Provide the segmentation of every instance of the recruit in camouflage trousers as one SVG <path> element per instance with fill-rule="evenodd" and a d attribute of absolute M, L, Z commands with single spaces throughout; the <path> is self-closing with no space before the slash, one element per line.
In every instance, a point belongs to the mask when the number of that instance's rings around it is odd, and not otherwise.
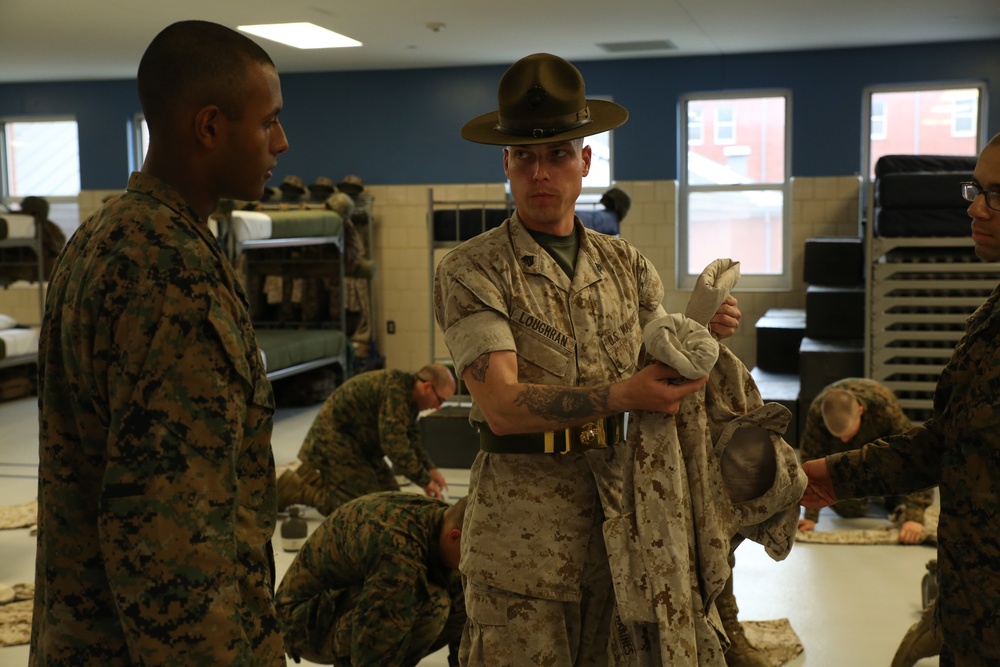
<path fill-rule="evenodd" d="M 473 665 L 485 655 L 502 664 L 529 664 L 566 657 L 545 631 L 553 627 L 545 602 L 581 604 L 585 611 L 577 627 L 581 634 L 580 665 L 605 662 L 613 599 L 602 530 L 604 517 L 620 513 L 622 500 L 620 445 L 565 454 L 479 453 L 472 467 L 461 562 L 470 620 L 461 650 L 473 646 Z M 569 386 L 602 386 L 625 379 L 636 372 L 643 324 L 666 313 L 661 306 L 663 287 L 652 265 L 628 241 L 585 230 L 576 219 L 579 249 L 572 280 L 530 234 L 515 213 L 511 220 L 460 245 L 442 260 L 435 279 L 435 314 L 459 373 L 483 354 L 516 349 L 519 382 Z M 474 424 L 486 421 L 475 403 L 470 416 Z"/>
<path fill-rule="evenodd" d="M 326 515 L 340 504 L 364 494 L 399 489 L 395 474 L 402 474 L 422 489 L 432 481 L 428 471 L 435 467 L 424 448 L 417 421 L 419 410 L 413 398 L 414 374 L 398 370 L 385 369 L 366 372 L 348 379 L 326 399 L 316 416 L 300 450 L 299 458 L 321 474 L 318 485 L 322 487 L 317 507 Z M 385 460 L 386 455 L 392 462 L 392 470 Z"/>
<path fill-rule="evenodd" d="M 49 288 L 39 356 L 40 448 L 37 560 L 30 665 L 284 665 L 283 647 L 273 604 L 273 558 L 269 542 L 276 522 L 274 468 L 270 442 L 274 401 L 247 313 L 246 299 L 236 274 L 206 227 L 173 188 L 148 175 L 133 172 L 126 191 L 83 222 L 58 260 Z"/>
<path fill-rule="evenodd" d="M 939 485 L 941 511 L 938 529 L 938 612 L 944 638 L 941 664 L 974 665 L 999 665 L 1000 659 L 1000 545 L 996 525 L 1000 511 L 1000 428 L 1000 354 L 996 345 L 1000 337 L 1000 288 L 967 320 L 966 331 L 941 374 L 935 391 L 933 417 L 905 434 L 883 438 L 856 451 L 826 457 L 837 498 L 906 493 Z M 955 660 L 946 664 L 946 652 Z"/>
<path fill-rule="evenodd" d="M 277 591 L 277 607 L 286 636 L 286 648 L 291 656 L 319 663 L 353 667 L 388 667 L 416 665 L 424 656 L 459 640 L 466 618 L 459 573 L 445 567 L 438 555 L 438 538 L 447 503 L 414 493 L 388 492 L 367 495 L 339 506 L 312 532 L 285 575 Z"/>
<path fill-rule="evenodd" d="M 815 459 L 858 448 L 879 438 L 906 432 L 913 424 L 905 414 L 896 396 L 885 385 L 873 380 L 862 378 L 847 378 L 828 385 L 810 404 L 805 426 L 801 438 L 801 456 L 803 461 Z M 863 409 L 858 433 L 846 443 L 831 434 L 825 426 L 822 415 L 822 402 L 826 391 L 832 388 L 844 389 L 854 395 Z M 933 502 L 933 491 L 924 489 L 911 494 L 885 497 L 885 509 L 891 513 L 901 506 L 905 508 L 897 520 L 923 523 L 924 510 Z M 845 499 L 832 506 L 837 513 L 846 517 L 864 516 L 869 506 L 868 499 Z M 804 518 L 816 522 L 819 516 L 819 508 L 805 508 Z"/>

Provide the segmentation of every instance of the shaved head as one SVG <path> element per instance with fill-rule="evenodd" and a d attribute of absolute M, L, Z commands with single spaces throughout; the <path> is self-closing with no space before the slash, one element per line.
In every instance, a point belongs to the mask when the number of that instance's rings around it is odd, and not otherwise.
<path fill-rule="evenodd" d="M 240 102 L 247 80 L 248 64 L 255 63 L 273 66 L 272 60 L 262 48 L 245 35 L 221 25 L 204 21 L 183 21 L 172 24 L 160 32 L 148 46 L 140 62 L 137 75 L 138 93 L 143 112 L 152 134 L 186 108 L 199 108 L 211 105 L 217 106 L 230 117 L 235 117 L 243 107 Z"/>

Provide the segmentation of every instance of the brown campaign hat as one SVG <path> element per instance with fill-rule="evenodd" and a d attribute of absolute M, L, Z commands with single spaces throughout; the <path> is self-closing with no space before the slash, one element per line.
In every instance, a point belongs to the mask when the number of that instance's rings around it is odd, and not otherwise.
<path fill-rule="evenodd" d="M 525 145 L 558 142 L 597 134 L 620 126 L 626 122 L 629 112 L 623 107 L 610 101 L 586 99 L 584 79 L 578 69 L 567 61 L 557 56 L 545 53 L 538 53 L 526 57 L 513 64 L 502 77 L 498 89 L 498 110 L 480 116 L 468 122 L 461 130 L 461 136 L 472 142 L 495 145 Z"/>

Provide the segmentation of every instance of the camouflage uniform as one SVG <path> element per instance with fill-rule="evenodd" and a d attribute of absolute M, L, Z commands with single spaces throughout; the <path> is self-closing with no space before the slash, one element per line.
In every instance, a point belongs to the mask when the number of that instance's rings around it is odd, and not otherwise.
<path fill-rule="evenodd" d="M 400 473 L 422 488 L 431 482 L 429 470 L 435 467 L 423 446 L 417 419 L 419 410 L 412 396 L 415 378 L 412 373 L 397 370 L 385 369 L 366 372 L 350 378 L 327 398 L 317 414 L 299 453 L 299 459 L 320 472 L 320 511 L 327 514 L 344 502 L 368 493 L 400 489 L 393 473 Z M 392 471 L 384 459 L 387 455 L 393 463 Z"/>
<path fill-rule="evenodd" d="M 556 455 L 478 453 L 470 474 L 470 492 L 462 543 L 462 572 L 468 579 L 466 595 L 470 621 L 463 639 L 463 665 L 470 650 L 473 665 L 488 655 L 502 664 L 563 664 L 559 660 L 588 664 L 604 664 L 613 602 L 602 526 L 605 516 L 616 516 L 622 509 L 622 473 L 620 446 Z M 442 259 L 435 281 L 435 314 L 459 371 L 486 352 L 516 350 L 520 382 L 567 386 L 600 386 L 625 379 L 636 371 L 643 324 L 662 315 L 663 287 L 653 266 L 624 240 L 584 230 L 578 219 L 579 250 L 573 280 L 531 236 L 516 214 L 500 226 L 465 243 Z M 580 646 L 566 646 L 565 638 L 580 631 Z M 486 421 L 475 403 L 470 414 L 474 423 Z"/>
<path fill-rule="evenodd" d="M 39 356 L 40 451 L 37 559 L 30 663 L 34 665 L 284 665 L 283 647 L 273 604 L 273 559 L 270 542 L 276 518 L 273 456 L 270 445 L 273 399 L 247 313 L 246 297 L 231 266 L 204 225 L 173 188 L 146 174 L 132 173 L 126 193 L 84 222 L 59 258 L 49 288 Z"/>
<path fill-rule="evenodd" d="M 286 650 L 294 657 L 324 664 L 381 667 L 416 664 L 425 656 L 459 639 L 466 619 L 459 572 L 446 568 L 439 558 L 439 534 L 447 503 L 414 493 L 389 492 L 368 495 L 341 505 L 310 535 L 283 578 L 277 593 L 277 608 L 285 633 Z"/>
<path fill-rule="evenodd" d="M 824 389 L 810 404 L 804 430 L 800 440 L 802 460 L 810 460 L 858 448 L 881 437 L 907 432 L 913 424 L 906 415 L 893 392 L 877 381 L 860 378 L 847 378 L 833 383 Z M 857 434 L 846 444 L 828 432 L 822 416 L 822 402 L 826 391 L 832 388 L 842 389 L 852 393 L 863 407 L 860 427 Z M 923 523 L 924 510 L 933 502 L 933 490 L 922 490 L 911 494 L 885 497 L 885 507 L 890 513 L 900 506 L 905 508 L 899 520 Z M 832 508 L 840 515 L 846 517 L 864 516 L 869 505 L 868 499 L 848 499 L 836 503 Z M 819 516 L 819 508 L 806 508 L 803 518 L 816 522 Z"/>
<path fill-rule="evenodd" d="M 940 376 L 935 392 L 933 416 L 925 423 L 903 434 L 882 438 L 857 450 L 826 457 L 838 499 L 909 492 L 939 485 L 941 512 L 938 530 L 938 613 L 944 637 L 941 665 L 1000 665 L 1000 538 L 996 529 L 1000 506 L 1000 411 L 997 407 L 1000 388 L 1000 355 L 996 349 L 1000 334 L 1000 287 L 967 321 L 966 332 Z"/>

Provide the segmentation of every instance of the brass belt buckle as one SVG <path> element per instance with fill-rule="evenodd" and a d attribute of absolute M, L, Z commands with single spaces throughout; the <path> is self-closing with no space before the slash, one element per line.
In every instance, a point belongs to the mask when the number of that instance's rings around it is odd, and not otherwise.
<path fill-rule="evenodd" d="M 580 430 L 580 440 L 581 444 L 589 448 L 602 448 L 608 446 L 608 440 L 605 419 L 598 419 L 584 424 Z"/>

